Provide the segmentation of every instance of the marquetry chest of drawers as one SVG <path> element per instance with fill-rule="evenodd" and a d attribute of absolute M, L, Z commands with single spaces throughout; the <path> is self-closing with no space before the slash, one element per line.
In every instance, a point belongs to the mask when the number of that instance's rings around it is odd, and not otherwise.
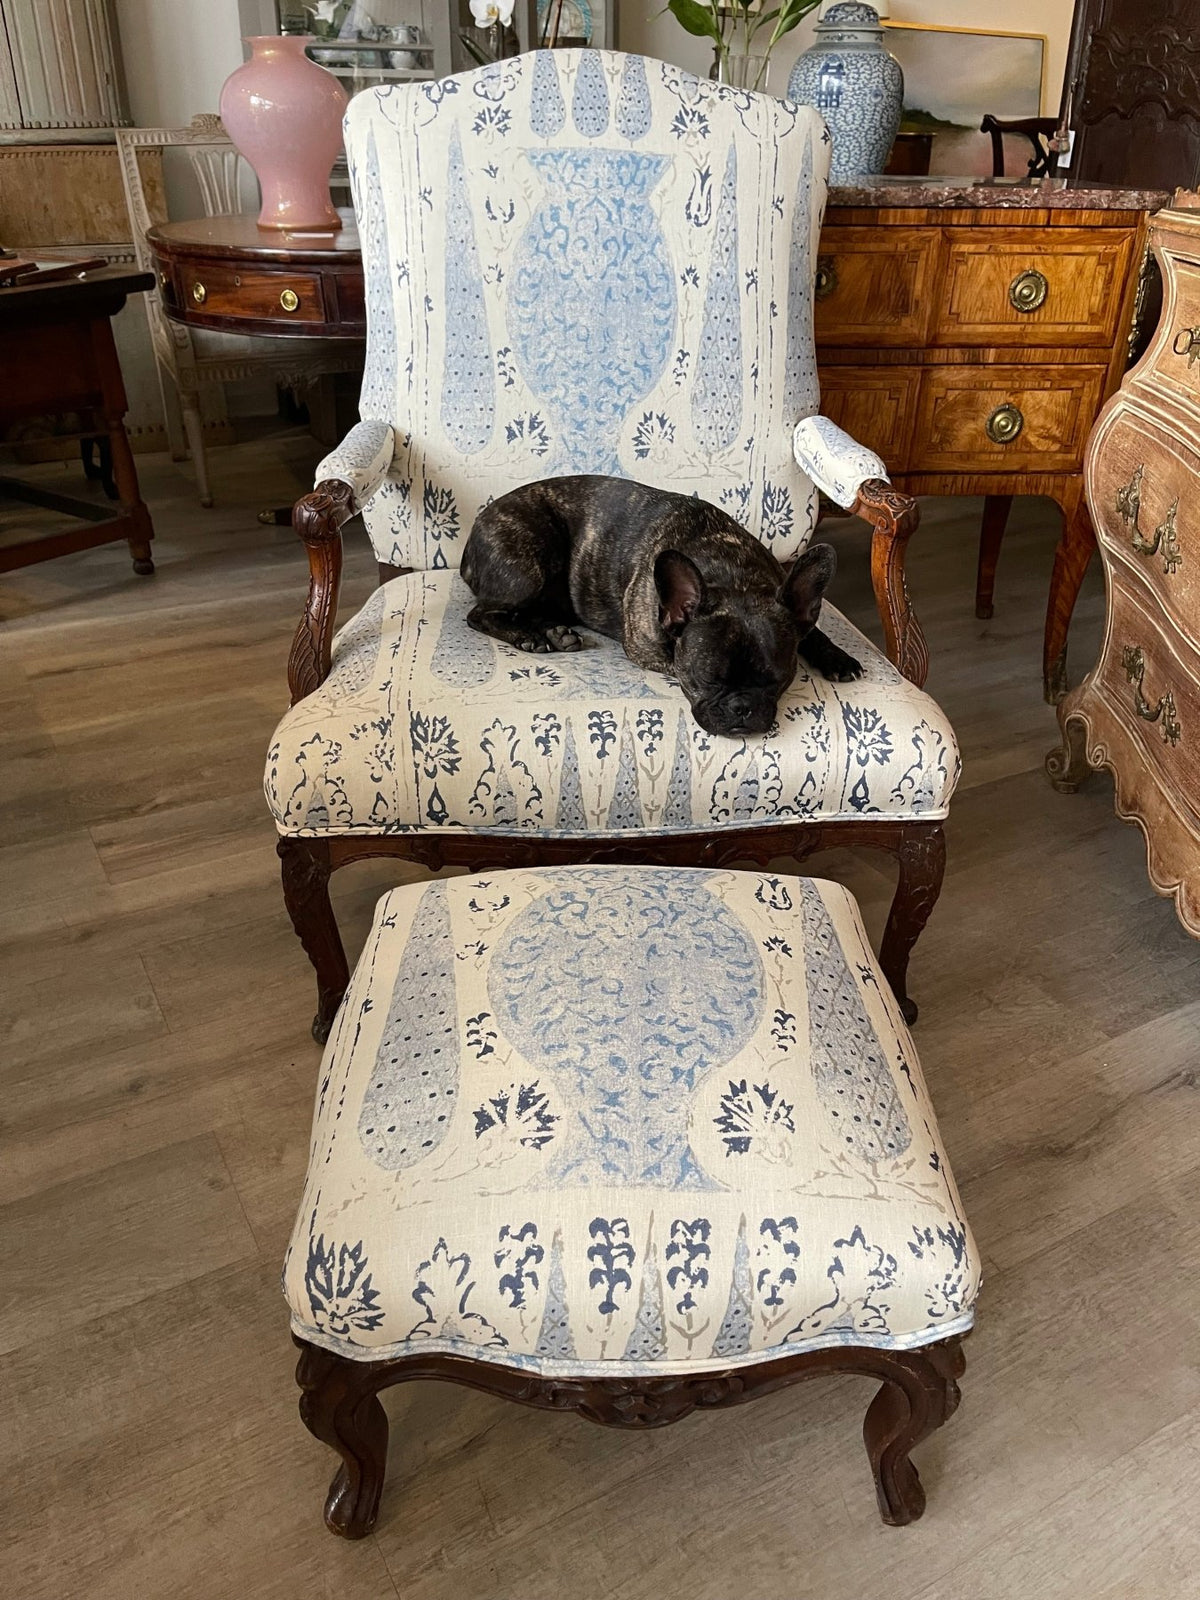
<path fill-rule="evenodd" d="M 1065 691 L 1065 650 L 1070 615 L 1094 542 L 1083 499 L 1082 457 L 1089 429 L 1128 365 L 1148 213 L 1166 201 L 1166 194 L 1104 189 L 1055 179 L 1043 184 L 995 184 L 961 180 L 869 178 L 860 186 L 832 189 L 817 262 L 815 319 L 823 412 L 882 455 L 897 486 L 915 494 L 985 495 L 978 614 L 990 616 L 992 579 L 1011 496 L 1044 494 L 1059 503 L 1065 523 L 1051 582 L 1043 660 L 1048 698 Z"/>
<path fill-rule="evenodd" d="M 1164 276 L 1163 309 L 1156 332 L 1143 357 L 1102 412 L 1086 449 L 1086 487 L 1106 578 L 1107 602 L 1104 640 L 1097 665 L 1058 708 L 1065 746 L 1049 755 L 1046 767 L 1056 788 L 1072 791 L 1091 767 L 1107 766 L 1114 774 L 1118 814 L 1139 823 L 1146 837 L 1150 878 L 1158 892 L 1173 895 L 1181 919 L 1190 932 L 1200 937 L 1200 210 L 1182 208 L 1200 196 L 1180 196 L 1151 222 L 1150 240 Z"/>

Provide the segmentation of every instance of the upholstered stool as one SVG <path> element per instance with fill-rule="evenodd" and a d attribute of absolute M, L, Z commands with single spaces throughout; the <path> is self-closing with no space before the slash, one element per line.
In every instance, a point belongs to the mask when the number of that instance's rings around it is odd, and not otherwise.
<path fill-rule="evenodd" d="M 305 1424 L 343 1456 L 324 1513 L 333 1531 L 358 1538 L 374 1525 L 384 1472 L 388 1423 L 377 1392 L 409 1378 L 442 1378 L 617 1427 L 654 1427 L 821 1373 L 854 1372 L 882 1381 L 863 1428 L 884 1521 L 908 1523 L 925 1505 L 910 1449 L 952 1414 L 979 1281 L 978 1262 L 909 1035 L 868 945 L 853 897 L 830 882 L 749 872 L 582 867 L 520 870 L 406 887 L 385 895 L 324 1053 L 306 1190 L 285 1266 Z"/>

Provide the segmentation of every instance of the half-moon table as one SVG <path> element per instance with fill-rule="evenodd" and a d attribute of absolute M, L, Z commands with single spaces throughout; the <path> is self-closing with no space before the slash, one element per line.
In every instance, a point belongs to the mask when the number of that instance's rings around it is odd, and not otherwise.
<path fill-rule="evenodd" d="M 363 341 L 366 331 L 363 269 L 357 233 L 351 225 L 333 233 L 294 233 L 260 229 L 252 215 L 210 217 L 163 224 L 150 230 L 147 237 L 156 259 L 159 286 L 167 315 L 190 326 L 233 333 Z"/>

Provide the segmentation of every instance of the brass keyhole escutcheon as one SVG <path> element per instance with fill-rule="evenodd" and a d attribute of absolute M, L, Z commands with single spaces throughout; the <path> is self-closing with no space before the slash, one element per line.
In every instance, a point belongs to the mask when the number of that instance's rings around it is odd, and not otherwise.
<path fill-rule="evenodd" d="M 1035 269 L 1028 269 L 1016 275 L 1009 288 L 1009 297 L 1011 305 L 1020 313 L 1031 313 L 1043 305 L 1047 297 L 1049 286 L 1048 281 L 1042 273 Z"/>
<path fill-rule="evenodd" d="M 814 285 L 814 298 L 819 301 L 830 297 L 837 290 L 838 282 L 835 257 L 819 255 Z"/>
<path fill-rule="evenodd" d="M 1005 445 L 1016 439 L 1023 429 L 1024 423 L 1023 414 L 1017 406 L 1010 402 L 1005 402 L 993 410 L 985 421 L 985 430 L 989 439 L 998 444 Z"/>
<path fill-rule="evenodd" d="M 192 289 L 192 298 L 197 305 L 203 305 L 207 297 L 207 291 L 202 282 L 194 282 Z"/>
<path fill-rule="evenodd" d="M 280 295 L 280 304 L 284 310 L 290 313 L 295 311 L 299 305 L 299 299 L 294 290 L 287 288 L 282 291 Z"/>

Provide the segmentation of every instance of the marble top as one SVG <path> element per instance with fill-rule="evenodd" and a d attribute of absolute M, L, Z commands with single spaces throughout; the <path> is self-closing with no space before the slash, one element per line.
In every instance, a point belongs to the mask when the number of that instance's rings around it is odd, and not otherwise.
<path fill-rule="evenodd" d="M 1172 195 L 1166 190 L 1110 186 L 1065 178 L 1030 179 L 1026 178 L 999 179 L 968 177 L 866 175 L 858 180 L 829 186 L 829 206 L 928 208 L 1004 208 L 1033 210 L 1046 208 L 1154 211 L 1167 204 Z"/>

